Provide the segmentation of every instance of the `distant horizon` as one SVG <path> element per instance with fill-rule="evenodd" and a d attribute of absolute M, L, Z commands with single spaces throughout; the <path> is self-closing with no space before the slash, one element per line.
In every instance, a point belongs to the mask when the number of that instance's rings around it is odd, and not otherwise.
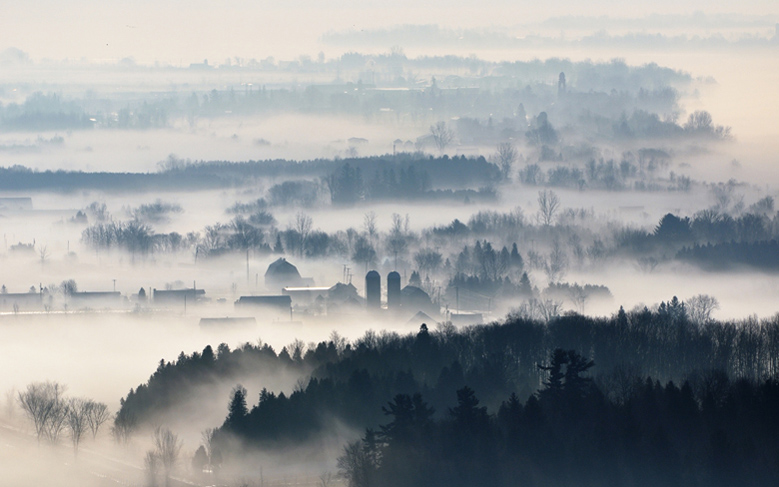
<path fill-rule="evenodd" d="M 345 1 L 324 7 L 310 0 L 301 0 L 264 8 L 243 0 L 225 2 L 216 7 L 205 1 L 190 1 L 185 11 L 171 0 L 160 2 L 136 2 L 131 7 L 92 0 L 22 2 L 10 0 L 0 21 L 0 51 L 12 46 L 28 53 L 33 60 L 86 59 L 95 62 L 113 62 L 128 58 L 145 65 L 159 63 L 182 66 L 208 59 L 219 65 L 226 58 L 264 59 L 270 56 L 284 58 L 304 55 L 315 56 L 322 50 L 328 56 L 338 56 L 339 50 L 322 39 L 327 35 L 379 31 L 405 26 L 436 26 L 448 30 L 479 30 L 491 32 L 526 30 L 526 34 L 559 36 L 564 31 L 581 29 L 591 35 L 602 30 L 619 35 L 627 28 L 649 33 L 696 29 L 704 36 L 730 30 L 746 30 L 752 35 L 765 35 L 779 20 L 779 5 L 770 0 L 754 0 L 736 5 L 723 1 L 654 2 L 648 6 L 608 0 L 585 6 L 573 1 L 559 2 L 554 6 L 525 5 L 499 0 L 481 3 L 478 8 L 462 1 L 455 4 L 438 0 L 423 5 L 405 0 L 388 5 L 372 2 Z"/>

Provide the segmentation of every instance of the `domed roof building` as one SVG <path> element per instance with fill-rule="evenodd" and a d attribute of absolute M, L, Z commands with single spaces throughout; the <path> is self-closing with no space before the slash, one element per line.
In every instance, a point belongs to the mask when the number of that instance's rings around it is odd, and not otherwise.
<path fill-rule="evenodd" d="M 303 281 L 297 267 L 290 263 L 284 258 L 280 258 L 270 264 L 265 274 L 265 286 L 270 289 L 277 288 L 300 286 Z"/>

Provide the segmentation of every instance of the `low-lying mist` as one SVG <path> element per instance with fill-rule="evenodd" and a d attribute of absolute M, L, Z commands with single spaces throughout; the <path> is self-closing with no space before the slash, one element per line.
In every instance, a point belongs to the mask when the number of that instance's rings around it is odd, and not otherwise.
<path fill-rule="evenodd" d="M 428 130 L 424 123 L 416 126 L 388 126 L 376 123 L 368 124 L 356 117 L 278 114 L 268 116 L 249 118 L 232 117 L 197 121 L 193 125 L 181 123 L 167 129 L 147 130 L 104 130 L 60 131 L 25 133 L 13 132 L 0 135 L 0 166 L 20 165 L 39 170 L 70 170 L 124 172 L 156 172 L 160 163 L 171 155 L 184 160 L 228 160 L 233 161 L 279 159 L 301 160 L 359 155 L 366 156 L 392 152 L 394 139 L 413 140 Z M 61 136 L 62 143 L 48 145 L 45 141 Z M 349 142 L 351 138 L 363 139 L 357 146 Z"/>
<path fill-rule="evenodd" d="M 755 0 L 730 17 L 724 1 L 688 15 L 689 5 L 662 1 L 663 15 L 639 18 L 613 1 L 612 17 L 578 17 L 591 7 L 570 4 L 526 10 L 509 26 L 513 6 L 498 1 L 484 8 L 429 5 L 310 6 L 306 19 L 280 5 L 261 17 L 240 14 L 231 43 L 209 36 L 225 25 L 204 2 L 193 3 L 185 35 L 178 21 L 166 24 L 178 41 L 164 45 L 151 32 L 178 7 L 163 1 L 151 22 L 134 14 L 90 27 L 102 39 L 81 61 L 49 61 L 71 55 L 76 35 L 61 44 L 28 40 L 32 20 L 12 24 L 7 40 L 20 49 L 0 52 L 0 343 L 8 344 L 0 359 L 0 471 L 9 485 L 155 485 L 172 472 L 172 485 L 360 485 L 336 474 L 353 443 L 391 453 L 390 423 L 404 399 L 423 417 L 428 400 L 443 431 L 466 406 L 495 426 L 515 414 L 533 419 L 537 408 L 554 418 L 552 362 L 564 363 L 566 388 L 578 353 L 586 383 L 602 390 L 597 406 L 630 415 L 627 398 L 685 391 L 696 413 L 711 419 L 739 379 L 754 384 L 776 373 L 775 336 L 779 282 L 778 144 L 774 124 L 779 73 L 771 62 L 777 39 L 767 3 Z M 112 416 L 97 436 L 72 449 L 72 426 L 51 442 L 21 409 L 20 393 L 47 380 L 62 386 L 67 397 L 105 402 Z M 71 32 L 114 8 L 84 0 L 68 5 L 65 26 Z M 179 451 L 177 466 L 162 465 L 164 433 Z M 389 277 L 399 273 L 402 304 L 391 303 Z M 645 442 L 676 446 L 673 427 Z M 378 295 L 368 291 L 367 272 L 379 272 Z M 282 280 L 271 269 L 291 264 L 297 269 Z M 223 8 L 237 15 L 246 5 L 239 1 Z M 235 304 L 242 297 L 261 302 L 256 308 Z M 656 388 L 648 378 L 679 384 Z M 63 7 L 51 7 L 40 20 L 55 16 Z M 378 427 L 378 447 L 366 429 Z M 386 46 L 399 33 L 413 36 Z"/>

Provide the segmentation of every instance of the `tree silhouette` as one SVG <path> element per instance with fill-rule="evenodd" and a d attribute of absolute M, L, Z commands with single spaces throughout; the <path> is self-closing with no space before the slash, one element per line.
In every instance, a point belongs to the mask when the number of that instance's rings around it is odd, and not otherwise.
<path fill-rule="evenodd" d="M 454 141 L 454 132 L 448 128 L 445 122 L 440 121 L 435 124 L 430 126 L 430 132 L 437 149 L 442 154 L 448 146 Z"/>
<path fill-rule="evenodd" d="M 412 396 L 405 394 L 397 394 L 382 410 L 384 414 L 393 418 L 389 424 L 381 426 L 381 430 L 379 436 L 384 442 L 397 442 L 401 443 L 411 441 L 415 436 L 423 431 L 429 424 L 434 411 L 422 400 L 422 396 L 417 393 Z"/>
<path fill-rule="evenodd" d="M 582 376 L 591 368 L 595 365 L 594 361 L 586 359 L 574 350 L 569 350 L 567 353 L 568 358 L 564 378 L 564 389 L 567 396 L 578 398 L 585 395 L 589 386 L 592 382 L 591 378 Z"/>
<path fill-rule="evenodd" d="M 74 451 L 74 455 L 78 455 L 78 449 L 82 436 L 86 433 L 89 428 L 89 417 L 90 401 L 82 398 L 70 398 L 67 403 L 66 423 L 69 431 Z"/>
<path fill-rule="evenodd" d="M 95 439 L 100 428 L 100 427 L 110 419 L 111 415 L 106 404 L 93 401 L 89 401 L 88 405 L 87 416 L 88 425 L 94 439 Z"/>
<path fill-rule="evenodd" d="M 539 220 L 543 225 L 548 226 L 552 224 L 559 208 L 560 204 L 560 200 L 556 193 L 550 190 L 539 191 L 537 200 L 539 205 Z"/>
<path fill-rule="evenodd" d="M 474 391 L 467 386 L 457 391 L 457 398 L 458 404 L 455 408 L 450 408 L 449 412 L 455 421 L 458 428 L 469 430 L 475 430 L 486 427 L 488 417 L 486 407 L 478 407 L 479 401 L 476 397 Z"/>
<path fill-rule="evenodd" d="M 654 232 L 655 237 L 661 242 L 665 244 L 671 244 L 680 243 L 688 241 L 692 238 L 692 233 L 689 218 L 682 219 L 668 212 L 661 220 Z"/>
<path fill-rule="evenodd" d="M 376 478 L 381 456 L 379 450 L 379 445 L 376 439 L 376 435 L 372 430 L 368 429 L 362 441 L 353 442 L 344 446 L 343 454 L 337 459 L 337 466 L 342 477 L 345 478 L 349 487 L 372 487 L 378 484 Z"/>
<path fill-rule="evenodd" d="M 336 204 L 353 204 L 361 199 L 363 195 L 363 181 L 361 171 L 359 167 L 353 168 L 349 163 L 345 163 L 337 172 L 328 176 L 325 180 L 331 195 L 331 201 Z"/>
<path fill-rule="evenodd" d="M 539 393 L 540 398 L 558 402 L 564 398 L 569 401 L 581 399 L 586 393 L 593 379 L 582 376 L 595 365 L 594 361 L 586 359 L 574 350 L 565 350 L 558 348 L 551 353 L 549 360 L 549 365 L 538 365 L 539 369 L 548 372 L 547 377 L 543 384 L 544 388 Z"/>
<path fill-rule="evenodd" d="M 22 409 L 32 421 L 38 441 L 45 438 L 55 444 L 66 424 L 68 409 L 67 401 L 64 395 L 65 387 L 56 382 L 30 383 L 25 390 L 18 393 L 17 399 Z"/>
<path fill-rule="evenodd" d="M 544 365 L 538 364 L 538 369 L 548 372 L 547 378 L 543 382 L 544 388 L 539 394 L 543 397 L 550 397 L 557 398 L 562 396 L 564 385 L 565 373 L 562 368 L 568 364 L 569 356 L 567 352 L 561 348 L 557 348 L 551 353 L 549 365 Z"/>
<path fill-rule="evenodd" d="M 691 322 L 697 324 L 707 324 L 712 320 L 711 315 L 714 310 L 719 309 L 719 302 L 715 297 L 704 294 L 699 294 L 687 300 L 685 303 L 686 308 Z"/>
<path fill-rule="evenodd" d="M 510 143 L 503 143 L 498 145 L 496 152 L 497 164 L 501 173 L 501 178 L 505 181 L 510 181 L 512 168 L 518 157 L 517 149 Z"/>
<path fill-rule="evenodd" d="M 153 440 L 155 448 L 155 454 L 161 463 L 164 469 L 166 486 L 170 485 L 170 476 L 177 463 L 182 444 L 177 435 L 173 434 L 169 429 L 162 427 L 157 427 L 153 434 Z"/>
<path fill-rule="evenodd" d="M 368 267 L 376 261 L 377 256 L 375 248 L 365 236 L 360 235 L 355 243 L 353 252 L 351 257 L 354 262 L 363 264 L 365 268 L 365 272 L 367 272 Z"/>
<path fill-rule="evenodd" d="M 231 394 L 231 399 L 228 408 L 228 415 L 225 421 L 225 427 L 235 432 L 239 432 L 242 430 L 246 416 L 248 415 L 248 411 L 246 399 L 247 390 L 239 384 L 233 390 Z"/>

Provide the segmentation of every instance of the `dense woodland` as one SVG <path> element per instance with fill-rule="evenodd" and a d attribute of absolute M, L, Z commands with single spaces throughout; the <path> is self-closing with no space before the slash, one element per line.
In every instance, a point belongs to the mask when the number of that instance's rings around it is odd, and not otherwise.
<path fill-rule="evenodd" d="M 688 380 L 680 386 L 672 382 L 638 381 L 621 398 L 610 397 L 585 374 L 593 363 L 575 352 L 556 349 L 543 369 L 550 373 L 542 388 L 523 403 L 512 393 L 496 410 L 481 406 L 475 392 L 467 386 L 456 391 L 456 403 L 436 418 L 436 410 L 419 395 L 398 394 L 382 408 L 386 421 L 376 430 L 368 429 L 362 440 L 346 445 L 338 464 L 350 487 L 397 485 L 427 486 L 508 485 L 550 486 L 599 486 L 628 485 L 654 487 L 691 486 L 774 485 L 779 479 L 779 424 L 775 415 L 779 404 L 779 383 L 775 378 L 757 381 L 741 380 L 730 382 L 724 374 L 711 374 L 695 390 Z"/>
<path fill-rule="evenodd" d="M 693 323 L 686 305 L 675 298 L 653 310 L 637 310 L 599 319 L 571 314 L 543 322 L 511 317 L 504 322 L 455 330 L 450 324 L 408 335 L 370 332 L 352 344 L 340 338 L 307 346 L 299 341 L 277 352 L 267 345 L 246 345 L 232 350 L 221 344 L 216 353 L 210 348 L 161 364 L 148 382 L 131 391 L 123 400 L 113 429 L 127 435 L 151 427 L 156 418 L 183 407 L 212 385 L 286 371 L 307 379 L 290 392 L 264 390 L 253 400 L 239 383 L 226 401 L 228 416 L 213 434 L 209 451 L 218 451 L 220 467 L 227 469 L 245 447 L 268 448 L 297 445 L 329 433 L 333 424 L 343 424 L 358 430 L 371 429 L 361 445 L 347 447 L 347 456 L 371 453 L 367 467 L 377 483 L 354 480 L 355 485 L 381 485 L 396 474 L 407 476 L 409 483 L 448 483 L 449 461 L 463 469 L 461 481 L 483 474 L 483 461 L 454 462 L 468 451 L 490 453 L 489 469 L 496 482 L 506 482 L 516 467 L 538 485 L 605 485 L 609 482 L 642 482 L 640 471 L 664 476 L 658 464 L 678 469 L 672 477 L 706 485 L 712 468 L 736 466 L 758 444 L 766 446 L 751 461 L 756 483 L 777 474 L 775 444 L 764 441 L 777 426 L 771 408 L 777 399 L 776 377 L 779 370 L 779 324 L 778 320 Z M 405 420 L 415 432 L 408 438 L 394 437 L 393 429 Z M 726 464 L 699 465 L 698 461 L 732 455 Z M 607 470 L 599 467 L 617 450 L 620 461 Z M 555 349 L 583 351 L 558 357 Z M 444 453 L 456 443 L 461 454 Z M 454 428 L 458 420 L 476 423 Z"/>

